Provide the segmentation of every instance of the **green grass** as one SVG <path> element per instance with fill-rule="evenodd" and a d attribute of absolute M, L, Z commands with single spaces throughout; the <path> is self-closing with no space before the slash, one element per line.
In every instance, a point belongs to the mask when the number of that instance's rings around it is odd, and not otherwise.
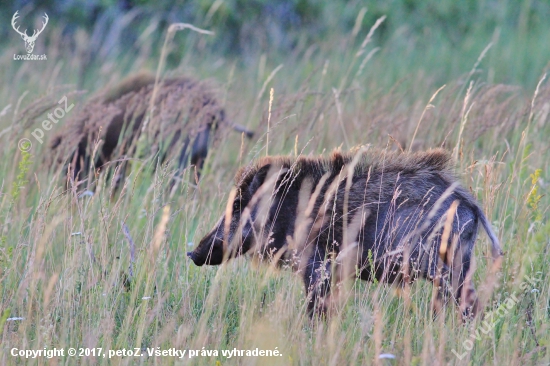
<path fill-rule="evenodd" d="M 25 363 L 9 354 L 12 348 L 25 349 L 99 347 L 105 349 L 168 348 L 218 350 L 220 355 L 184 359 L 188 364 L 337 364 L 548 364 L 550 293 L 547 271 L 550 265 L 548 208 L 549 154 L 548 81 L 543 82 L 531 109 L 535 87 L 548 60 L 543 52 L 529 53 L 545 42 L 535 36 L 525 45 L 511 35 L 489 51 L 473 73 L 469 73 L 488 41 L 481 36 L 468 55 L 460 55 L 441 42 L 422 53 L 412 50 L 399 55 L 396 48 L 402 42 L 397 35 L 358 72 L 365 55 L 376 46 L 370 43 L 361 57 L 355 57 L 360 48 L 346 36 L 325 42 L 307 59 L 304 53 L 253 59 L 255 67 L 242 67 L 238 59 L 220 59 L 196 49 L 188 50 L 172 73 L 214 78 L 231 119 L 258 131 L 252 141 L 242 141 L 237 132 L 221 136 L 211 149 L 199 185 L 193 184 L 193 172 L 189 169 L 174 191 L 167 190 L 175 162 L 155 169 L 154 156 L 137 163 L 120 191 L 114 194 L 105 173 L 99 176 L 94 196 L 78 197 L 85 187 L 66 187 L 62 170 L 43 162 L 49 151 L 29 135 L 44 117 L 28 108 L 34 102 L 42 106 L 76 89 L 83 61 L 65 47 L 49 46 L 49 62 L 17 63 L 6 56 L 21 48 L 18 42 L 3 50 L 0 65 L 4 86 L 0 91 L 0 110 L 11 104 L 0 117 L 0 275 L 1 364 Z M 184 256 L 222 215 L 236 169 L 265 153 L 269 89 L 274 88 L 269 147 L 270 154 L 314 154 L 366 144 L 389 149 L 427 148 L 442 145 L 451 150 L 458 146 L 457 172 L 463 183 L 479 198 L 499 235 L 506 255 L 494 291 L 485 290 L 490 266 L 488 239 L 481 233 L 475 249 L 476 267 L 474 281 L 480 294 L 487 297 L 485 311 L 501 309 L 515 291 L 518 300 L 492 330 L 473 341 L 482 319 L 463 326 L 452 306 L 435 322 L 431 314 L 432 285 L 421 281 L 412 285 L 409 295 L 397 296 L 390 285 L 353 282 L 346 287 L 336 313 L 329 320 L 312 323 L 307 317 L 303 284 L 296 274 L 239 258 L 218 267 L 196 267 Z M 155 70 L 159 60 L 146 53 L 139 58 L 121 54 L 118 62 L 96 60 L 86 73 L 86 89 L 96 90 L 127 72 L 144 66 Z M 62 359 L 67 364 L 172 364 L 180 361 L 172 357 L 149 359 L 87 357 Z M 221 349 L 278 349 L 284 356 L 268 358 L 223 358 Z M 122 228 L 125 223 L 136 248 L 133 278 L 128 284 L 131 245 Z M 24 136 L 34 143 L 29 155 L 21 153 L 16 144 Z M 526 276 L 540 278 L 533 288 L 522 291 L 521 284 Z M 522 86 L 492 85 L 496 81 L 524 79 Z M 434 99 L 420 121 L 429 99 L 442 84 L 448 84 Z M 49 138 L 61 129 L 67 117 L 44 134 Z M 69 94 L 78 109 L 88 97 Z M 281 63 L 285 65 L 263 88 L 269 74 Z M 500 53 L 511 52 L 510 63 L 499 61 Z M 382 353 L 395 354 L 396 360 L 378 360 Z M 512 70 L 518 73 L 509 79 L 501 76 Z M 414 146 L 410 140 L 418 125 Z M 472 92 L 466 97 L 471 80 Z"/>

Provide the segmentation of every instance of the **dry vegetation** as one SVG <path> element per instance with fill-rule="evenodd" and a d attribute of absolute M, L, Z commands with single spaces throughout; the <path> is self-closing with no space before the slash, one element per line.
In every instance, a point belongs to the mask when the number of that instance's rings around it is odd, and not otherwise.
<path fill-rule="evenodd" d="M 72 347 L 192 349 L 275 349 L 284 355 L 279 358 L 196 357 L 185 364 L 339 364 L 548 364 L 550 302 L 548 197 L 543 193 L 548 187 L 550 84 L 543 79 L 535 91 L 516 86 L 488 84 L 478 72 L 483 64 L 446 85 L 440 92 L 428 74 L 416 73 L 389 88 L 372 76 L 383 71 L 382 67 L 368 73 L 370 63 L 361 64 L 370 48 L 347 50 L 340 59 L 324 54 L 278 68 L 258 59 L 258 69 L 242 70 L 226 60 L 198 63 L 198 56 L 187 56 L 171 75 L 191 74 L 215 77 L 230 119 L 258 131 L 251 142 L 236 134 L 229 134 L 209 153 L 200 183 L 194 184 L 194 172 L 188 168 L 174 190 L 168 190 L 177 162 L 160 166 L 155 155 L 138 160 L 118 194 L 105 173 L 93 177 L 97 189 L 82 195 L 85 186 L 64 182 L 60 168 L 41 163 L 48 147 L 39 144 L 29 135 L 64 94 L 79 107 L 91 94 L 78 94 L 74 86 L 83 61 L 53 41 L 46 51 L 49 62 L 17 64 L 8 57 L 14 49 L 3 51 L 0 72 L 8 78 L 0 92 L 0 148 L 3 160 L 0 166 L 0 325 L 1 339 L 0 364 L 19 362 L 8 353 L 12 348 Z M 494 327 L 485 335 L 481 318 L 464 326 L 452 307 L 436 322 L 431 318 L 431 285 L 420 281 L 399 297 L 390 285 L 353 282 L 336 314 L 327 321 L 312 323 L 307 318 L 303 285 L 298 275 L 238 258 L 218 268 L 195 267 L 184 254 L 211 228 L 224 209 L 235 171 L 248 162 L 265 154 L 315 154 L 369 144 L 378 148 L 413 150 L 442 146 L 456 153 L 456 170 L 462 182 L 481 202 L 502 243 L 506 255 L 493 292 L 489 276 L 490 255 L 487 237 L 480 233 L 476 247 L 474 283 L 486 301 L 485 312 L 504 308 Z M 79 364 L 177 364 L 176 358 L 137 359 L 117 357 L 112 360 L 88 357 L 79 359 Z M 95 90 L 125 74 L 116 63 L 106 61 L 89 88 Z M 158 61 L 143 53 L 130 64 L 132 69 L 155 68 Z M 34 142 L 29 153 L 21 153 L 16 143 L 23 136 Z M 524 291 L 520 284 L 528 276 L 539 280 Z M 64 130 L 63 120 L 46 133 L 52 136 Z M 395 359 L 380 359 L 381 354 L 395 355 Z M 514 294 L 518 301 L 510 306 L 510 295 Z"/>

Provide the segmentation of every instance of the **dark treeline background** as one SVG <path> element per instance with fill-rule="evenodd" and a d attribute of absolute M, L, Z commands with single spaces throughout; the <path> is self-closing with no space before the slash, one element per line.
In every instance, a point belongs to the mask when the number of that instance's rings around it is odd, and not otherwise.
<path fill-rule="evenodd" d="M 514 83 L 533 87 L 550 58 L 548 39 L 550 32 L 550 2 L 541 0 L 425 1 L 401 0 L 378 1 L 246 0 L 151 1 L 145 0 L 92 0 L 20 1 L 0 1 L 1 38 L 0 45 L 18 37 L 9 25 L 14 12 L 19 11 L 18 25 L 32 33 L 32 26 L 39 28 L 42 13 L 46 12 L 50 19 L 48 27 L 54 27 L 70 47 L 79 32 L 89 37 L 88 51 L 103 62 L 107 58 L 116 58 L 122 53 L 136 52 L 143 45 L 142 38 L 147 37 L 154 39 L 152 53 L 158 56 L 167 26 L 172 23 L 185 22 L 214 31 L 216 35 L 199 42 L 192 36 L 180 36 L 175 38 L 176 47 L 183 49 L 190 46 L 202 48 L 210 55 L 236 59 L 243 67 L 255 62 L 258 55 L 265 54 L 272 60 L 282 56 L 288 61 L 289 55 L 299 59 L 307 52 L 311 54 L 323 49 L 337 49 L 349 46 L 350 35 L 363 8 L 367 10 L 361 21 L 359 32 L 352 40 L 359 46 L 378 17 L 387 16 L 374 35 L 374 41 L 385 55 L 384 62 L 394 82 L 406 73 L 421 70 L 429 72 L 437 65 L 437 78 L 445 80 L 462 73 L 471 66 L 489 43 L 494 42 L 488 66 L 494 65 L 492 81 Z M 178 62 L 169 58 L 168 62 Z"/>

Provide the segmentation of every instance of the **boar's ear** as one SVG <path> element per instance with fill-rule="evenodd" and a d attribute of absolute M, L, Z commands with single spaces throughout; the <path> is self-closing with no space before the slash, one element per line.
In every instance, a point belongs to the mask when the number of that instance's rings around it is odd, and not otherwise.
<path fill-rule="evenodd" d="M 249 192 L 253 195 L 260 187 L 264 182 L 268 172 L 270 170 L 271 166 L 270 164 L 266 164 L 259 169 L 254 176 L 249 186 Z"/>

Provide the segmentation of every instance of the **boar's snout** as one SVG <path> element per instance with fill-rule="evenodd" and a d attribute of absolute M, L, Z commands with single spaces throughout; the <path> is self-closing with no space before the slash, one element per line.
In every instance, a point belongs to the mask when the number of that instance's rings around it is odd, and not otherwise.
<path fill-rule="evenodd" d="M 187 256 L 198 266 L 202 266 L 204 263 L 204 261 L 202 261 L 202 262 L 198 260 L 198 256 L 193 252 L 187 252 Z"/>
<path fill-rule="evenodd" d="M 214 231 L 201 240 L 197 248 L 192 251 L 187 253 L 187 255 L 197 266 L 201 266 L 205 264 L 210 265 L 218 265 L 222 263 L 223 259 L 223 240 L 216 236 Z"/>

